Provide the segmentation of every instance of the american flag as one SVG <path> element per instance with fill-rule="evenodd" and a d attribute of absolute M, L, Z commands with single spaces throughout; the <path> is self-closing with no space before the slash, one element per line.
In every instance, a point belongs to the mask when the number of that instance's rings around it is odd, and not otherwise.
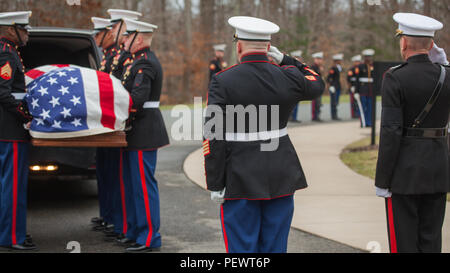
<path fill-rule="evenodd" d="M 131 101 L 129 94 L 118 79 L 108 74 L 91 69 L 70 65 L 53 65 L 36 68 L 26 73 L 27 87 L 28 91 L 25 97 L 29 110 L 34 119 L 31 124 L 30 135 L 36 138 L 53 139 L 78 137 L 95 135 L 117 131 L 123 131 L 128 118 Z"/>

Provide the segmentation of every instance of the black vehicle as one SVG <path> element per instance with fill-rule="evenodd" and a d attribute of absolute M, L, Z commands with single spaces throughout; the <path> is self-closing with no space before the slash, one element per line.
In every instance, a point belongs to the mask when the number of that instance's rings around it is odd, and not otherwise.
<path fill-rule="evenodd" d="M 30 30 L 29 40 L 26 46 L 20 49 L 21 54 L 25 68 L 29 70 L 40 66 L 54 64 L 71 64 L 98 70 L 100 62 L 100 51 L 96 45 L 91 32 L 92 31 L 62 28 L 56 28 L 38 27 Z M 44 178 L 55 177 L 64 179 L 73 178 L 95 178 L 95 157 L 96 153 L 95 149 L 89 148 L 50 148 L 32 147 L 30 157 L 30 178 L 34 179 L 39 178 Z"/>

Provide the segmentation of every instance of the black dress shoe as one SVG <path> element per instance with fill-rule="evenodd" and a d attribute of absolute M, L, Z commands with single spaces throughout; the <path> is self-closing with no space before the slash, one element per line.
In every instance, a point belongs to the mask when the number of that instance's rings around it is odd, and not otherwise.
<path fill-rule="evenodd" d="M 135 244 L 125 250 L 128 253 L 143 253 L 152 252 L 155 250 L 149 247 L 147 247 L 144 245 Z"/>
<path fill-rule="evenodd" d="M 23 251 L 27 251 L 36 250 L 37 248 L 35 244 L 25 241 L 23 244 L 19 245 L 12 245 L 11 248 L 13 250 Z"/>
<path fill-rule="evenodd" d="M 132 245 L 136 243 L 134 242 L 136 241 L 129 239 L 122 234 L 123 235 L 119 235 L 119 236 L 116 240 L 116 245 L 123 247 L 127 247 Z"/>
<path fill-rule="evenodd" d="M 91 219 L 91 223 L 96 224 L 94 225 L 99 225 L 103 223 L 104 221 L 105 220 L 101 217 L 95 217 Z"/>
<path fill-rule="evenodd" d="M 100 232 L 104 231 L 108 229 L 114 228 L 114 225 L 109 224 L 105 222 L 103 222 L 99 225 L 97 225 L 92 228 L 92 230 L 96 232 Z"/>

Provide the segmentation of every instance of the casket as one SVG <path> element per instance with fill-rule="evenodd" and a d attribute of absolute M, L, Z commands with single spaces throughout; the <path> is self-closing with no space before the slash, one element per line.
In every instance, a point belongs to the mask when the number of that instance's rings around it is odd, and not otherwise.
<path fill-rule="evenodd" d="M 125 132 L 112 132 L 114 133 L 109 133 L 98 135 L 82 137 L 71 138 L 59 139 L 46 139 L 32 138 L 31 142 L 33 146 L 42 147 L 101 147 L 109 147 L 116 148 L 127 147 L 126 134 Z"/>
<path fill-rule="evenodd" d="M 129 112 L 131 108 L 131 99 L 128 92 L 114 76 L 87 68 L 70 65 L 51 65 L 36 68 L 26 73 L 28 92 L 24 99 L 33 118 L 29 131 L 32 138 L 31 145 L 43 147 L 127 147 L 125 129 L 126 121 L 129 117 Z"/>

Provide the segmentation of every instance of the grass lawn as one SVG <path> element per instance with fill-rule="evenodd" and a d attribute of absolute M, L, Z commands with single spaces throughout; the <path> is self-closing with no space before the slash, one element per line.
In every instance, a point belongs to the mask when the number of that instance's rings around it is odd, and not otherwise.
<path fill-rule="evenodd" d="M 375 179 L 376 167 L 378 156 L 378 146 L 373 147 L 369 147 L 371 142 L 371 138 L 367 138 L 351 144 L 345 148 L 340 157 L 343 162 L 349 167 L 356 172 L 362 175 L 370 178 Z M 450 193 L 447 199 L 450 203 Z M 377 139 L 377 144 L 379 143 L 379 139 Z"/>

